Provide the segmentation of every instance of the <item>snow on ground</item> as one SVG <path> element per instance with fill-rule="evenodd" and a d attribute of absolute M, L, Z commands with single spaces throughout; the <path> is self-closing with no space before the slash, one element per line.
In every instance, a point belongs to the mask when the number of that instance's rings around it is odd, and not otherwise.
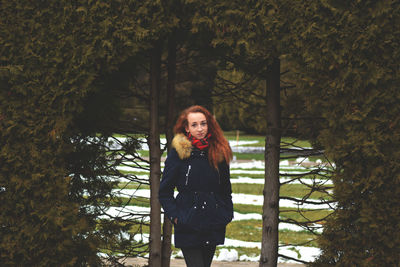
<path fill-rule="evenodd" d="M 280 180 L 281 183 L 285 183 L 291 181 L 290 184 L 305 184 L 312 185 L 314 182 L 318 184 L 331 185 L 333 184 L 330 180 L 322 179 L 311 179 L 305 178 L 305 179 L 290 181 L 294 178 L 287 178 L 281 177 Z M 239 176 L 238 178 L 232 178 L 230 179 L 231 183 L 235 183 L 254 184 L 264 184 L 265 179 L 261 178 L 257 178 L 243 177 Z"/>
<path fill-rule="evenodd" d="M 266 172 L 263 170 L 236 170 L 238 169 L 232 170 L 231 168 L 230 173 L 233 174 L 263 174 Z"/>
<path fill-rule="evenodd" d="M 320 255 L 321 251 L 319 248 L 312 247 L 296 246 L 288 246 L 286 247 L 279 247 L 279 254 L 285 255 L 290 257 L 299 259 L 305 261 L 310 262 L 314 261 L 316 257 Z M 282 258 L 278 258 L 278 262 L 291 262 L 295 263 L 295 261 L 288 261 Z"/>
<path fill-rule="evenodd" d="M 232 199 L 234 204 L 240 204 L 259 205 L 263 205 L 264 197 L 261 195 L 238 194 L 237 194 L 236 193 L 232 194 Z M 280 207 L 300 208 L 307 209 L 330 209 L 330 206 L 327 204 L 322 204 L 318 205 L 306 203 L 299 205 L 295 202 L 291 200 L 284 199 L 280 199 L 282 200 L 279 200 Z M 296 199 L 301 200 L 301 199 L 296 198 Z"/>
<path fill-rule="evenodd" d="M 124 207 L 110 207 L 105 213 L 111 216 L 116 216 L 149 220 L 149 216 L 150 208 L 146 207 L 132 206 Z M 315 257 L 320 254 L 320 249 L 312 247 L 293 246 L 279 247 L 279 253 L 306 261 L 313 261 Z M 230 165 L 232 174 L 264 174 L 264 170 L 265 166 L 264 161 L 258 161 L 240 162 L 234 160 Z M 238 257 L 238 252 L 234 249 L 221 248 L 218 255 L 213 258 L 217 261 L 258 261 L 260 257 L 244 255 Z M 284 160 L 280 162 L 280 170 L 281 174 L 300 174 L 308 171 L 309 169 L 299 165 L 303 162 L 309 162 L 309 158 L 299 158 L 295 161 L 299 164 L 293 166 L 289 166 L 289 160 Z M 232 194 L 234 204 L 240 204 L 263 205 L 263 196 L 243 194 Z M 136 189 L 115 189 L 114 191 L 121 196 L 130 197 L 133 195 L 136 197 L 150 197 L 150 190 L 146 189 L 134 190 Z M 250 247 L 261 248 L 261 242 L 248 242 L 239 240 L 235 240 L 226 238 L 224 246 L 241 247 Z M 292 201 L 286 200 L 280 200 L 280 207 L 306 208 L 308 209 L 323 208 L 330 209 L 329 205 L 322 205 L 304 204 L 299 206 Z M 262 220 L 262 215 L 257 213 L 245 214 L 234 212 L 234 221 L 255 219 L 256 220 Z M 239 177 L 236 179 L 231 179 L 232 183 L 264 184 L 264 179 L 256 179 L 248 177 Z M 240 141 L 230 140 L 229 142 L 232 148 L 241 150 L 241 146 L 258 143 L 258 141 Z M 286 223 L 279 223 L 279 230 L 283 230 L 300 231 L 305 230 L 301 227 Z M 144 170 L 133 166 L 120 166 L 116 168 L 122 171 L 139 172 Z M 134 236 L 135 240 L 147 242 L 149 238 L 148 234 Z M 331 182 L 321 179 L 314 179 L 318 183 L 331 184 Z M 139 179 L 148 179 L 148 174 L 136 175 Z M 301 180 L 307 184 L 311 184 L 313 180 L 308 179 Z M 279 258 L 278 262 L 295 262 L 289 261 L 283 258 Z M 292 179 L 283 177 L 279 181 L 286 182 Z M 143 142 L 142 150 L 148 150 L 147 144 Z M 166 139 L 160 139 L 162 145 L 166 143 Z M 118 138 L 122 143 L 126 138 Z M 129 179 L 122 178 L 121 182 Z M 298 180 L 291 183 L 300 183 Z M 243 148 L 249 149 L 248 146 Z M 304 172 L 298 171 L 303 169 Z M 319 160 L 318 164 L 322 164 Z M 295 169 L 297 171 L 290 171 Z"/>
<path fill-rule="evenodd" d="M 227 140 L 229 141 L 229 145 L 232 147 L 237 147 L 246 145 L 259 143 L 259 141 L 255 140 L 244 140 L 242 141 L 238 140 L 240 141 L 232 140 Z"/>
<path fill-rule="evenodd" d="M 217 257 L 215 254 L 213 260 L 220 261 L 230 261 L 230 262 L 234 261 L 238 261 L 239 258 L 238 253 L 235 249 L 229 249 L 223 248 L 219 250 L 219 254 Z"/>
<path fill-rule="evenodd" d="M 232 161 L 230 165 L 231 170 L 233 168 L 250 169 L 255 168 L 260 169 L 264 169 L 265 167 L 264 161 L 258 161 L 255 160 L 247 162 Z"/>
<path fill-rule="evenodd" d="M 244 169 L 231 169 L 230 172 L 232 174 L 258 174 L 263 175 L 265 172 L 265 170 L 260 170 L 248 169 L 250 170 Z M 287 168 L 280 168 L 280 173 L 281 175 L 290 174 L 307 174 L 308 170 L 305 169 L 305 171 L 298 171 L 298 168 L 296 168 L 296 171 L 291 170 Z"/>
<path fill-rule="evenodd" d="M 230 165 L 231 169 L 233 168 L 236 169 L 259 169 L 263 170 L 265 167 L 265 162 L 263 161 L 258 160 L 254 160 L 246 162 L 239 161 L 237 160 L 233 160 Z M 306 171 L 311 169 L 301 165 L 302 162 L 310 162 L 308 158 L 301 158 L 302 160 L 301 161 L 294 165 L 289 164 L 289 160 L 284 160 L 280 161 L 280 169 L 303 169 Z M 325 167 L 329 165 L 324 164 L 319 160 L 316 161 L 317 164 L 321 164 L 321 167 Z"/>
<path fill-rule="evenodd" d="M 295 246 L 286 246 L 284 247 L 279 247 L 279 254 L 281 254 L 295 258 L 305 261 L 313 261 L 322 251 L 318 248 L 313 247 Z M 261 249 L 261 242 L 250 242 L 237 240 L 226 238 L 225 241 L 224 246 L 229 247 L 229 246 L 236 247 L 258 248 Z M 240 260 L 251 260 L 258 261 L 260 257 L 241 257 Z M 278 262 L 295 262 L 293 261 L 288 261 L 282 258 L 279 258 Z"/>

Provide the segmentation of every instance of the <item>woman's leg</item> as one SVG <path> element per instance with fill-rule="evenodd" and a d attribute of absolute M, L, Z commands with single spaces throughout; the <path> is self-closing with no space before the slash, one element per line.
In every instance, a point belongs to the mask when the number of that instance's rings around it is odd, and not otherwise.
<path fill-rule="evenodd" d="M 212 262 L 213 257 L 215 252 L 216 246 L 204 246 L 206 247 L 192 248 L 183 248 L 181 249 L 184 256 L 184 257 L 187 267 L 210 267 Z"/>
<path fill-rule="evenodd" d="M 213 257 L 215 253 L 216 247 L 217 246 L 210 246 L 206 246 L 202 248 L 203 254 L 204 267 L 210 267 L 212 262 Z"/>
<path fill-rule="evenodd" d="M 204 267 L 204 261 L 202 248 L 181 248 L 187 267 Z"/>

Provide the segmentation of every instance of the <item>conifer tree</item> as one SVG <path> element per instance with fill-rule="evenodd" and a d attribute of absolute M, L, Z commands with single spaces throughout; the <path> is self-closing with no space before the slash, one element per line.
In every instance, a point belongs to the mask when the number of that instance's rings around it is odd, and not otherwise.
<path fill-rule="evenodd" d="M 104 116 L 113 109 L 112 98 L 107 102 L 100 96 L 104 92 L 110 96 L 108 88 L 104 87 L 106 76 L 118 69 L 119 65 L 129 57 L 146 47 L 146 39 L 155 33 L 144 29 L 133 19 L 140 8 L 132 2 L 111 2 L 61 1 L 48 3 L 21 1 L 1 1 L 0 17 L 1 31 L 0 45 L 1 49 L 0 132 L 0 180 L 2 208 L 0 212 L 0 261 L 6 265 L 37 266 L 67 266 L 100 265 L 99 249 L 113 249 L 125 253 L 133 246 L 119 237 L 128 231 L 131 224 L 116 220 L 112 222 L 98 218 L 110 204 L 111 190 L 114 184 L 108 179 L 118 165 L 118 158 L 112 158 L 117 152 L 106 151 L 109 136 L 115 128 L 111 123 L 116 117 Z M 132 154 L 138 145 L 132 141 L 129 149 Z"/>
<path fill-rule="evenodd" d="M 336 165 L 336 171 L 333 178 L 334 186 L 334 199 L 337 203 L 337 212 L 328 220 L 320 241 L 322 253 L 314 265 L 319 266 L 397 266 L 400 261 L 400 240 L 399 231 L 400 211 L 396 208 L 400 203 L 400 175 L 399 151 L 400 145 L 399 103 L 400 97 L 398 87 L 400 80 L 398 64 L 400 55 L 399 42 L 400 31 L 399 24 L 400 4 L 396 1 L 324 1 L 322 2 L 305 2 L 302 14 L 293 25 L 297 32 L 303 32 L 298 41 L 297 55 L 299 59 L 304 91 L 309 96 L 311 109 L 318 111 L 326 121 L 324 129 L 320 132 L 318 139 L 329 157 Z"/>

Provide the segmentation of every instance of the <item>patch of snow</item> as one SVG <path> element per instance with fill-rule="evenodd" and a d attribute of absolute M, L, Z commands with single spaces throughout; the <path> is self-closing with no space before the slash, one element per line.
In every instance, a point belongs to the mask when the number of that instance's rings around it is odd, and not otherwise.
<path fill-rule="evenodd" d="M 306 162 L 310 162 L 308 158 L 303 157 L 300 157 L 296 158 L 296 160 L 297 163 Z"/>
<path fill-rule="evenodd" d="M 229 249 L 223 248 L 219 250 L 219 254 L 216 258 L 216 256 L 214 256 L 213 260 L 220 261 L 228 261 L 232 262 L 233 261 L 237 261 L 239 257 L 238 256 L 238 252 L 234 249 Z"/>
<path fill-rule="evenodd" d="M 139 233 L 134 236 L 134 240 L 137 242 L 149 243 L 149 237 L 150 235 L 145 233 L 141 234 Z"/>
<path fill-rule="evenodd" d="M 252 170 L 230 170 L 230 173 L 233 174 L 264 174 L 265 172 L 266 171 Z"/>
<path fill-rule="evenodd" d="M 171 257 L 172 258 L 184 258 L 183 254 L 181 250 L 179 250 L 176 254 L 172 254 Z"/>
<path fill-rule="evenodd" d="M 313 247 L 295 246 L 287 246 L 283 247 L 279 247 L 279 252 L 280 254 L 299 259 L 305 261 L 310 262 L 314 261 L 316 257 L 320 256 L 321 250 L 318 248 Z M 279 258 L 278 262 L 292 262 L 294 263 L 296 261 L 289 260 L 289 261 L 283 258 Z"/>
<path fill-rule="evenodd" d="M 255 256 L 251 257 L 246 255 L 241 255 L 239 259 L 239 261 L 247 261 L 254 262 L 258 262 L 260 258 L 259 256 Z"/>
<path fill-rule="evenodd" d="M 238 247 L 255 248 L 261 248 L 261 242 L 255 242 L 245 241 L 237 240 L 233 239 L 225 238 L 224 246 L 231 247 Z"/>
<path fill-rule="evenodd" d="M 264 153 L 265 148 L 264 147 L 260 147 L 244 146 L 233 146 L 232 148 L 232 152 L 239 153 L 252 153 L 256 154 L 256 153 L 260 154 Z"/>
<path fill-rule="evenodd" d="M 265 169 L 265 165 L 264 161 L 256 160 L 246 162 L 234 161 L 231 162 L 230 167 L 232 169 L 256 169 L 263 170 Z M 297 162 L 297 164 L 295 165 L 289 165 L 289 161 L 287 160 L 282 160 L 284 161 L 280 161 L 280 170 L 289 170 L 294 169 L 299 170 L 310 171 L 310 168 L 305 167 L 300 165 L 301 162 Z M 301 158 L 302 160 L 307 158 Z M 304 161 L 307 162 L 311 162 L 309 161 Z"/>
<path fill-rule="evenodd" d="M 243 213 L 234 212 L 234 216 L 233 221 L 248 220 L 262 220 L 262 214 L 255 213 L 241 214 Z M 303 231 L 307 229 L 300 226 L 293 224 L 280 222 L 278 226 L 280 231 L 281 230 L 299 231 Z M 315 231 L 320 232 L 322 232 L 322 227 L 320 227 L 320 225 L 313 224 L 315 225 L 310 225 L 310 227 L 315 227 Z"/>
<path fill-rule="evenodd" d="M 264 199 L 262 195 L 237 194 L 232 194 L 232 199 L 234 204 L 238 204 L 259 205 L 263 205 L 263 201 Z M 291 200 L 283 199 L 282 198 L 279 202 L 279 206 L 282 207 L 298 208 L 309 209 L 330 209 L 330 207 L 328 204 L 324 204 L 316 205 L 317 204 L 304 203 L 299 205 L 295 202 Z"/>
<path fill-rule="evenodd" d="M 284 161 L 280 161 L 279 165 L 282 166 L 289 166 L 289 161 L 287 160 L 282 160 Z"/>
<path fill-rule="evenodd" d="M 113 207 L 110 207 L 106 210 L 104 215 L 100 216 L 100 218 L 105 219 L 116 217 L 122 217 L 125 219 L 141 220 L 143 217 L 145 221 L 147 221 L 151 218 L 149 218 L 150 209 L 146 207 L 135 206 L 131 206 L 119 207 L 111 206 Z"/>
<path fill-rule="evenodd" d="M 287 246 L 283 247 L 279 247 L 279 254 L 281 254 L 300 259 L 301 260 L 310 262 L 314 260 L 322 251 L 318 248 L 313 247 L 295 246 Z M 256 248 L 261 249 L 261 242 L 249 242 L 237 240 L 226 238 L 224 246 L 243 247 L 252 248 Z M 242 257 L 241 255 L 240 260 L 245 260 L 258 261 L 260 257 Z M 295 263 L 295 261 L 289 261 L 283 258 L 279 258 L 277 262 L 291 262 Z"/>
<path fill-rule="evenodd" d="M 259 143 L 259 141 L 255 140 L 238 141 L 234 140 L 228 140 L 230 146 L 233 147 L 241 146 L 246 145 Z"/>
<path fill-rule="evenodd" d="M 254 184 L 264 184 L 264 179 L 262 178 L 257 178 L 243 177 L 239 176 L 238 178 L 231 178 L 230 180 L 232 184 L 235 183 Z M 330 180 L 320 179 L 309 179 L 305 178 L 305 179 L 291 181 L 290 184 L 302 184 L 300 183 L 312 185 L 315 180 L 315 183 L 327 185 L 332 185 L 332 183 Z M 281 183 L 285 183 L 290 181 L 294 178 L 287 178 L 281 177 L 280 180 Z"/>
<path fill-rule="evenodd" d="M 252 213 L 244 214 L 236 212 L 234 212 L 234 216 L 233 221 L 248 220 L 253 220 L 251 219 L 258 220 L 262 220 L 262 215 L 257 213 Z"/>
<path fill-rule="evenodd" d="M 121 171 L 136 172 L 142 172 L 147 171 L 138 167 L 128 166 L 119 166 L 117 167 L 116 168 L 116 169 Z"/>
<path fill-rule="evenodd" d="M 237 183 L 254 184 L 264 184 L 264 181 L 266 181 L 262 178 L 257 178 L 243 177 L 239 176 L 238 178 L 232 178 L 230 179 L 231 183 Z"/>
<path fill-rule="evenodd" d="M 230 167 L 231 168 L 236 168 L 249 169 L 256 168 L 260 169 L 264 169 L 265 167 L 264 161 L 260 161 L 252 160 L 254 161 L 244 162 L 231 162 Z"/>

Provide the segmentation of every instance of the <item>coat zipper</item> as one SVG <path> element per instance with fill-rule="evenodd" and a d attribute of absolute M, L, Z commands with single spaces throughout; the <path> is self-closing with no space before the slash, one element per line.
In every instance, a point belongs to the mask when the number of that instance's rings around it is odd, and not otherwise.
<path fill-rule="evenodd" d="M 185 185 L 188 185 L 188 179 L 191 168 L 191 165 L 188 165 L 188 169 L 186 174 L 186 178 Z"/>

